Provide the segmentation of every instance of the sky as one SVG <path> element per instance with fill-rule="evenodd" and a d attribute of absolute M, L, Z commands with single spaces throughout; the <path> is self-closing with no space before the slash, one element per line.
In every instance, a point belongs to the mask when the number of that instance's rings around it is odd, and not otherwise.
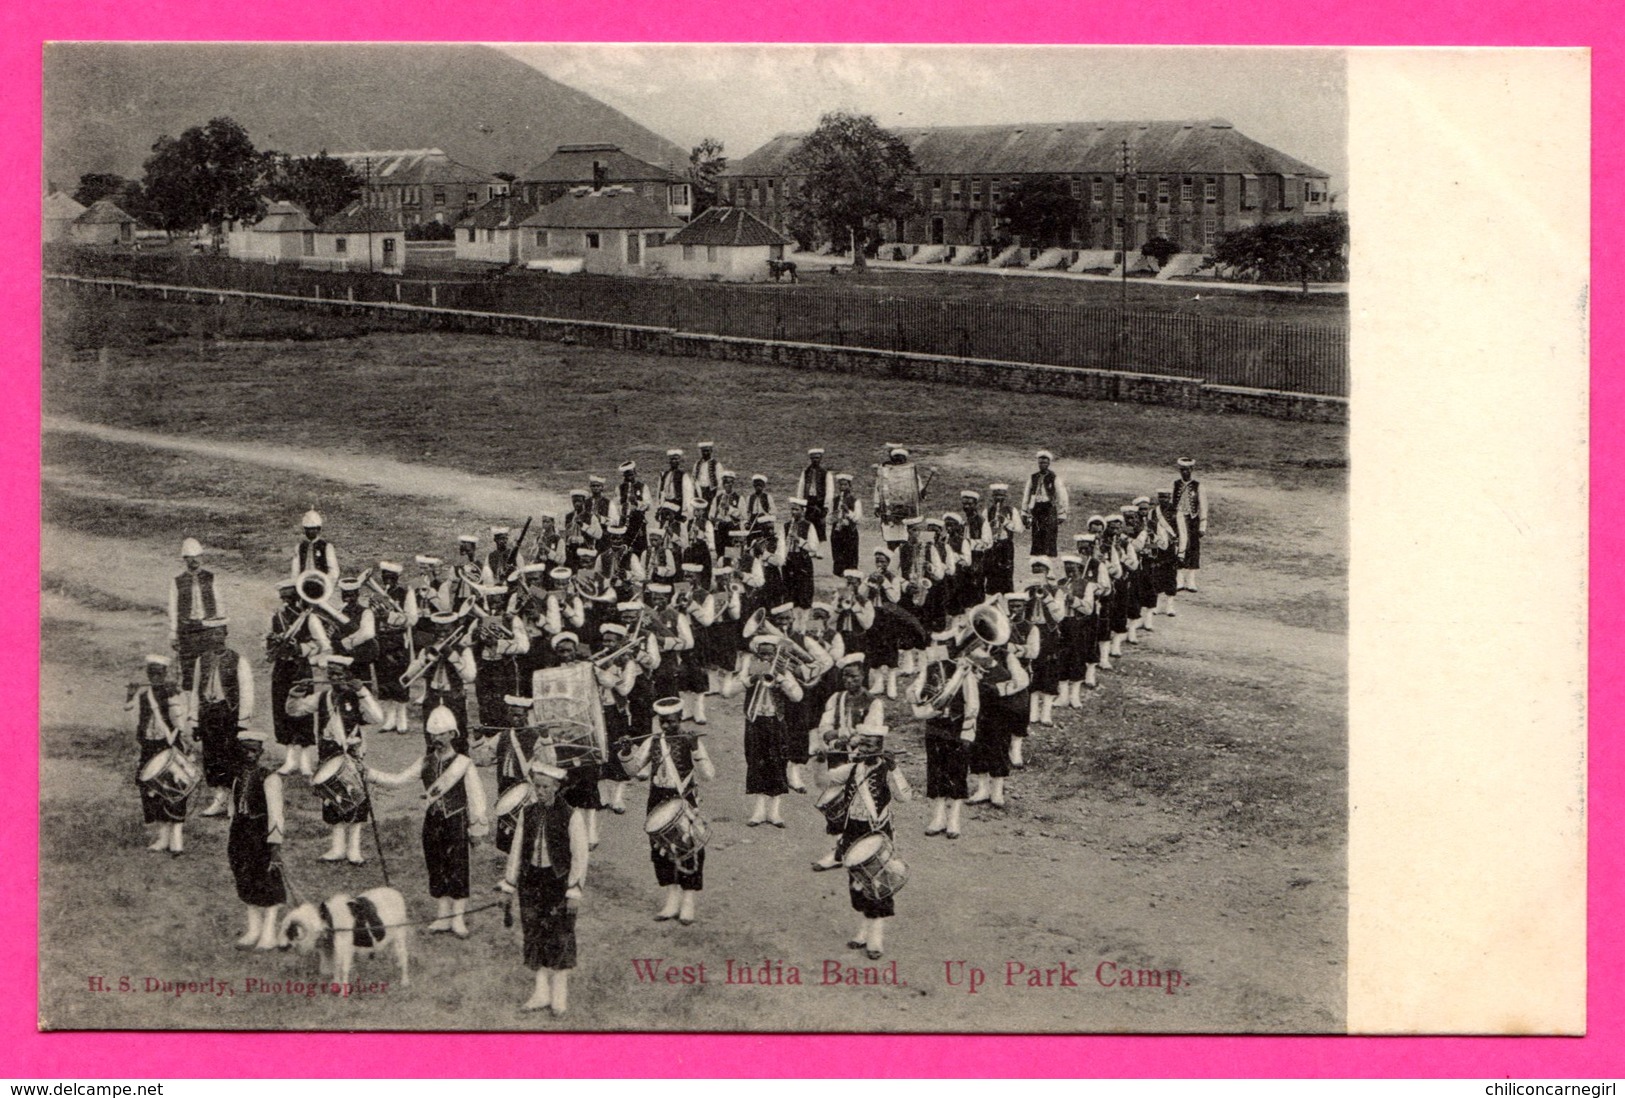
<path fill-rule="evenodd" d="M 1347 196 L 1347 102 L 1345 53 L 1332 49 L 1021 46 L 819 46 L 502 44 L 498 47 L 558 80 L 594 96 L 687 149 L 708 136 L 722 140 L 727 155 L 738 160 L 779 132 L 811 129 L 822 112 L 839 108 L 870 114 L 885 126 L 905 126 L 1039 122 L 1227 118 L 1244 134 L 1330 173 L 1332 192 Z"/>

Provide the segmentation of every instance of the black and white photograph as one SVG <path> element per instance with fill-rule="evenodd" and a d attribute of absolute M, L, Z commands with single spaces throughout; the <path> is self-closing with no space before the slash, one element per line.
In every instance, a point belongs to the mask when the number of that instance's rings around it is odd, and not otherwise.
<path fill-rule="evenodd" d="M 701 1031 L 727 1033 L 1341 1033 L 1349 1028 L 1350 223 L 1348 54 L 1328 48 L 57 42 L 45 47 L 38 1017 L 42 1030 Z"/>

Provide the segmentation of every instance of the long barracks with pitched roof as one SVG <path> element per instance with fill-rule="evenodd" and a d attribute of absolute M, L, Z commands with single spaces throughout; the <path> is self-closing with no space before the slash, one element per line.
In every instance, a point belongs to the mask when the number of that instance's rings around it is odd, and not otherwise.
<path fill-rule="evenodd" d="M 1064 179 L 1080 209 L 1068 243 L 1079 248 L 1121 248 L 1126 234 L 1130 249 L 1161 236 L 1189 251 L 1207 251 L 1222 233 L 1268 221 L 1293 220 L 1330 213 L 1327 173 L 1250 138 L 1222 119 L 1183 121 L 1028 123 L 989 126 L 899 127 L 892 130 L 910 148 L 918 169 L 910 181 L 919 215 L 880 226 L 884 240 L 918 244 L 985 244 L 1001 239 L 997 213 L 1005 199 L 1024 181 L 1046 177 Z M 777 228 L 785 228 L 788 201 L 801 183 L 789 170 L 790 159 L 808 134 L 782 134 L 730 166 L 722 182 L 721 202 L 752 211 Z M 1123 175 L 1125 146 L 1129 168 Z"/>

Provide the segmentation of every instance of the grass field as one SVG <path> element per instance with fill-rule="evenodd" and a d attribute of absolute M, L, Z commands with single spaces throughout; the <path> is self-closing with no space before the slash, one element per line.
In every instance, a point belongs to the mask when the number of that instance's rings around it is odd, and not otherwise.
<path fill-rule="evenodd" d="M 253 310 L 84 299 L 47 290 L 42 775 L 42 1017 L 51 1027 L 442 1028 L 1309 1031 L 1341 1028 L 1345 952 L 1346 439 L 1342 428 L 817 375 L 489 338 L 371 332 L 359 323 Z M 356 1000 L 92 995 L 86 974 L 287 978 L 305 971 L 289 956 L 245 958 L 228 948 L 238 918 L 217 824 L 189 825 L 190 857 L 174 861 L 142 855 L 129 735 L 115 730 L 122 685 L 162 638 L 162 601 L 180 537 L 199 536 L 226 585 L 235 641 L 258 662 L 260 625 L 304 508 L 319 505 L 348 562 L 450 549 L 456 534 L 555 507 L 561 492 L 631 456 L 652 472 L 666 448 L 707 436 L 740 473 L 765 472 L 782 499 L 807 445 L 826 445 L 832 466 L 857 472 L 863 492 L 884 441 L 906 441 L 931 468 L 939 506 L 965 487 L 1018 478 L 1039 445 L 1055 450 L 1081 516 L 1166 485 L 1178 453 L 1194 453 L 1215 503 L 1203 588 L 1075 712 L 1036 732 L 1008 814 L 975 814 L 958 845 L 920 837 L 924 808 L 903 806 L 898 841 L 914 872 L 888 940 L 908 988 L 638 987 L 628 959 L 663 956 L 679 963 L 789 959 L 811 974 L 840 953 L 850 920 L 840 884 L 804 869 L 824 841 L 811 806 L 793 802 L 787 833 L 744 830 L 737 705 L 718 702 L 710 732 L 722 773 L 703 801 L 715 827 L 699 925 L 677 932 L 648 922 L 656 901 L 637 812 L 611 820 L 593 866 L 573 1015 L 563 1024 L 513 1012 L 526 989 L 515 938 L 490 911 L 476 916 L 470 943 L 420 936 L 412 991 Z M 1001 987 L 974 998 L 944 984 L 942 961 L 959 957 L 1002 974 L 1005 961 L 1180 967 L 1190 983 L 1178 996 L 1087 988 L 1057 997 Z M 393 875 L 417 910 L 426 905 L 414 795 L 387 802 L 383 833 Z M 290 870 L 312 894 L 377 882 L 317 865 L 320 824 L 305 794 L 293 798 Z M 373 737 L 385 767 L 406 761 L 407 738 Z M 476 854 L 476 905 L 494 877 L 492 854 Z M 891 719 L 907 745 L 920 734 L 897 710 Z"/>

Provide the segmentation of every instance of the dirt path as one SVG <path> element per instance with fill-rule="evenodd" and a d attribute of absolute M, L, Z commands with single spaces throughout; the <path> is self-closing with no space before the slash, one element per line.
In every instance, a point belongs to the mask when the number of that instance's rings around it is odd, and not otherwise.
<path fill-rule="evenodd" d="M 720 775 L 703 796 L 714 827 L 699 925 L 685 930 L 648 921 L 657 902 L 635 786 L 628 816 L 608 819 L 582 927 L 583 980 L 570 1024 L 584 1028 L 976 1030 L 981 1031 L 1331 1029 L 1343 1020 L 1342 851 L 1227 839 L 1189 820 L 1173 801 L 1108 801 L 1089 794 L 1056 801 L 1033 771 L 1013 779 L 1011 813 L 972 812 L 957 844 L 920 835 L 927 809 L 917 802 L 899 811 L 899 848 L 914 872 L 887 944 L 907 987 L 820 987 L 824 961 L 853 962 L 841 945 L 853 923 L 841 874 L 813 875 L 807 868 L 827 842 L 809 797 L 789 798 L 788 830 L 745 829 L 740 715 L 736 702 L 715 702 L 709 732 Z M 124 808 L 133 801 L 124 772 L 91 762 L 118 721 L 117 675 L 87 681 L 83 667 L 131 664 L 161 641 L 164 583 L 175 567 L 172 547 L 44 528 L 43 569 L 58 589 L 47 593 L 43 702 L 44 810 L 48 822 L 86 796 Z M 47 1015 L 60 1024 L 509 1028 L 537 1024 L 511 1012 L 523 990 L 513 936 L 487 915 L 469 943 L 419 936 L 421 991 L 411 1001 L 329 1004 L 86 999 L 70 941 L 48 941 Z M 1177 667 L 1308 692 L 1313 707 L 1339 712 L 1346 655 L 1342 636 L 1258 619 L 1225 605 L 1270 578 L 1239 570 L 1217 573 L 1203 599 L 1162 628 L 1106 688 L 1132 690 Z M 345 484 L 502 514 L 559 508 L 558 496 L 531 486 L 432 466 L 274 446 L 200 441 L 50 418 L 44 428 L 118 443 L 282 469 Z M 237 966 L 224 944 L 235 916 L 224 871 L 223 829 L 200 821 L 194 828 L 194 858 L 135 866 L 162 879 L 145 900 L 202 941 L 196 973 Z M 221 572 L 236 645 L 257 658 L 262 624 L 274 606 L 267 576 Z M 427 903 L 415 833 L 420 810 L 409 794 L 380 802 L 401 840 L 389 852 L 415 907 Z M 728 959 L 759 967 L 765 959 L 799 966 L 806 987 L 723 987 L 717 977 Z M 1103 964 L 1183 974 L 1180 993 L 1106 988 L 1094 977 Z M 708 966 L 706 986 L 639 986 L 632 957 Z M 309 880 L 323 881 L 314 861 L 319 834 L 310 805 L 299 800 L 291 860 Z M 1092 733 L 1087 710 L 1033 736 L 1033 755 Z M 397 767 L 412 757 L 416 737 L 372 736 L 378 763 Z M 1161 482 L 1157 469 L 1091 467 L 1078 473 L 1129 485 Z M 990 982 L 975 995 L 949 984 L 946 963 L 957 959 L 983 970 Z M 1079 986 L 1026 987 L 1025 970 L 1062 967 Z M 95 878 L 65 883 L 58 902 L 94 901 Z M 275 958 L 258 966 L 277 979 L 302 973 L 296 960 Z M 1288 507 L 1287 494 L 1237 482 L 1261 504 Z M 487 887 L 495 864 L 487 849 L 476 856 L 477 893 Z M 1007 469 L 1025 457 L 990 451 L 976 456 Z M 1010 963 L 1025 965 L 1012 986 L 1003 983 Z M 917 755 L 909 777 L 924 785 Z"/>

